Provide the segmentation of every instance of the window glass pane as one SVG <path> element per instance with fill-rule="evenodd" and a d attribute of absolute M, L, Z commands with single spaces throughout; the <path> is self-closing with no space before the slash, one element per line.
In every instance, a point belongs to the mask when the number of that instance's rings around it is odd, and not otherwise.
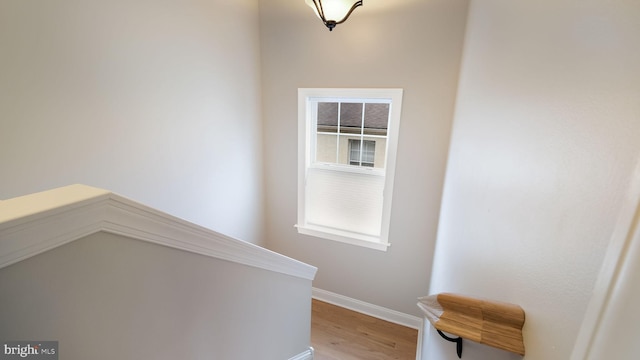
<path fill-rule="evenodd" d="M 338 122 L 338 103 L 336 102 L 331 103 L 323 102 L 318 102 L 317 127 L 317 132 L 337 132 Z"/>
<path fill-rule="evenodd" d="M 340 133 L 350 133 L 361 134 L 362 124 L 362 119 L 363 103 L 341 103 L 340 110 Z"/>
<path fill-rule="evenodd" d="M 331 134 L 317 134 L 316 139 L 316 161 L 319 162 L 332 163 L 336 163 L 338 158 L 337 154 L 338 148 L 337 149 L 338 136 Z"/>
<path fill-rule="evenodd" d="M 367 166 L 381 169 L 385 168 L 386 154 L 387 139 L 378 137 L 369 137 L 365 136 L 363 142 L 363 151 L 362 166 Z"/>
<path fill-rule="evenodd" d="M 357 166 L 374 167 L 375 161 L 375 150 L 376 140 L 349 139 L 349 164 L 352 165 Z"/>
<path fill-rule="evenodd" d="M 387 135 L 388 122 L 389 114 L 389 104 L 383 103 L 365 103 L 364 130 L 364 134 L 371 135 Z"/>
<path fill-rule="evenodd" d="M 362 147 L 361 158 L 362 166 L 368 166 L 373 167 L 374 165 L 375 145 L 375 141 L 365 140 L 362 143 Z"/>
<path fill-rule="evenodd" d="M 361 140 L 359 139 L 350 139 L 349 142 L 349 164 L 359 166 L 360 164 L 360 150 Z"/>
<path fill-rule="evenodd" d="M 337 163 L 339 164 L 348 165 L 350 158 L 350 141 L 353 139 L 359 139 L 359 137 L 350 136 L 346 135 L 338 135 L 338 159 Z"/>

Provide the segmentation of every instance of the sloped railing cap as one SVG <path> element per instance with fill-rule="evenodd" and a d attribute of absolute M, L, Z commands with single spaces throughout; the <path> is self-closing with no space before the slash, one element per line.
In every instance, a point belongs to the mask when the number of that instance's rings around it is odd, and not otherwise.
<path fill-rule="evenodd" d="M 310 280 L 314 279 L 317 268 L 253 244 L 226 236 L 214 231 L 167 214 L 105 190 L 84 185 L 77 184 L 60 188 L 0 201 L 0 268 L 2 268 L 94 233 L 102 231 L 162 245 L 177 249 Z"/>

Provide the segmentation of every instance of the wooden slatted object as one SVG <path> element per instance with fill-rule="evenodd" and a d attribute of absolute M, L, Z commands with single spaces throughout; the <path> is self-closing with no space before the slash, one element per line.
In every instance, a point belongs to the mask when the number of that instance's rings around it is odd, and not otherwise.
<path fill-rule="evenodd" d="M 419 298 L 418 306 L 423 310 L 426 316 L 435 328 L 440 331 L 456 335 L 462 338 L 522 355 L 525 353 L 522 331 L 525 319 L 525 313 L 520 306 L 512 304 L 479 299 L 448 293 L 442 293 Z"/>

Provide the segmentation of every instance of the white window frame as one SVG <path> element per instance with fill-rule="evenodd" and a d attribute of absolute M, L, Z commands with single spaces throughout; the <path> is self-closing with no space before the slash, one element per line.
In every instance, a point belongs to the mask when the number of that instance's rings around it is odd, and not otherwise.
<path fill-rule="evenodd" d="M 403 90 L 399 89 L 347 89 L 325 88 L 299 88 L 298 94 L 298 219 L 296 227 L 299 233 L 322 238 L 384 251 L 390 246 L 389 235 L 394 180 Z M 358 102 L 390 101 L 390 116 L 387 130 L 386 149 L 386 162 L 383 169 L 355 166 L 342 166 L 334 164 L 317 164 L 313 158 L 313 150 L 315 146 L 315 134 L 317 127 L 315 121 L 318 115 L 313 113 L 314 108 L 308 104 L 319 99 L 326 101 L 333 101 L 346 102 L 351 100 Z M 382 213 L 380 235 L 376 236 L 357 233 L 308 223 L 305 214 L 306 205 L 305 198 L 308 169 L 314 167 L 341 171 L 363 173 L 384 177 Z"/>

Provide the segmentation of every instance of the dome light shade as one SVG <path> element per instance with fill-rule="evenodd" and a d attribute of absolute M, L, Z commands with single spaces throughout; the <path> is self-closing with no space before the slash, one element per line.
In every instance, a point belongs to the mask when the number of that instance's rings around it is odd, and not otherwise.
<path fill-rule="evenodd" d="M 344 23 L 357 6 L 363 6 L 363 0 L 354 1 L 352 0 L 306 0 L 304 1 L 315 11 L 316 15 L 320 18 L 330 31 L 338 24 Z"/>

